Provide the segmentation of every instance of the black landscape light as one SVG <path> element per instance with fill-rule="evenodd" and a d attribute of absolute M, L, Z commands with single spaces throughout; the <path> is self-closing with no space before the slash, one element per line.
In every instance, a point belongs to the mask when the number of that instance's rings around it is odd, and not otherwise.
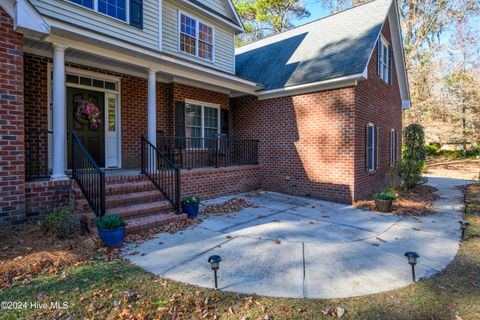
<path fill-rule="evenodd" d="M 412 274 L 413 282 L 416 282 L 415 271 L 415 265 L 417 264 L 417 260 L 420 256 L 415 252 L 406 252 L 405 255 L 408 259 L 408 263 L 411 265 L 412 269 Z"/>
<path fill-rule="evenodd" d="M 211 268 L 214 272 L 215 289 L 217 290 L 218 289 L 217 274 L 217 270 L 219 269 L 219 265 L 222 260 L 220 256 L 218 255 L 213 255 L 208 258 L 208 262 L 211 264 Z"/>
<path fill-rule="evenodd" d="M 461 230 L 461 238 L 462 240 L 464 239 L 465 229 L 471 224 L 467 221 L 459 221 Z"/>

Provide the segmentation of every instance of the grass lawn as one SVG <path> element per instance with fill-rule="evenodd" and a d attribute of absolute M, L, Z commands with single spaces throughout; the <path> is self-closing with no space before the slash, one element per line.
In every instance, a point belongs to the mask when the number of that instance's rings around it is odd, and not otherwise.
<path fill-rule="evenodd" d="M 216 319 L 336 319 L 337 306 L 339 311 L 346 310 L 341 319 L 480 319 L 480 215 L 473 213 L 466 216 L 471 224 L 455 260 L 443 271 L 430 279 L 420 281 L 405 288 L 388 292 L 355 298 L 326 300 L 286 299 L 252 296 L 223 292 L 218 292 L 163 279 L 150 274 L 122 259 L 110 261 L 100 260 L 82 266 L 65 269 L 61 274 L 35 276 L 30 283 L 23 285 L 18 284 L 0 291 L 0 302 L 27 302 L 21 310 L 6 310 L 3 304 L 0 313 L 0 319 Z M 68 308 L 63 310 L 48 308 L 51 302 L 68 303 Z M 37 302 L 37 308 L 32 308 L 29 304 Z M 473 190 L 480 196 L 480 190 Z M 47 309 L 43 309 L 43 304 L 47 304 Z M 469 199 L 478 199 L 475 195 Z M 405 260 L 405 269 L 409 267 Z"/>

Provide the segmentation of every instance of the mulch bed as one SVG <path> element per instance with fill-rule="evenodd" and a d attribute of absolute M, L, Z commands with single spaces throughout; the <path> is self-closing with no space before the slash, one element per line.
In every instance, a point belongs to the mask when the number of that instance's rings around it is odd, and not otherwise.
<path fill-rule="evenodd" d="M 34 275 L 41 274 L 54 274 L 65 267 L 76 266 L 86 263 L 92 259 L 92 254 L 99 248 L 100 244 L 99 240 L 92 236 L 84 236 L 77 234 L 71 239 L 59 239 L 55 236 L 44 232 L 39 224 L 28 222 L 16 226 L 0 228 L 0 288 L 8 287 L 15 282 L 29 283 Z"/>
<path fill-rule="evenodd" d="M 202 216 L 208 217 L 209 216 L 215 216 L 224 215 L 230 213 L 237 212 L 245 208 L 251 207 L 255 206 L 251 202 L 241 198 L 233 198 L 221 204 L 207 205 L 202 211 Z"/>
<path fill-rule="evenodd" d="M 405 192 L 400 193 L 396 200 L 395 199 L 392 205 L 392 213 L 399 215 L 422 216 L 431 214 L 435 212 L 434 206 L 434 202 L 441 198 L 434 193 L 439 190 L 429 185 L 417 185 L 417 186 Z M 357 207 L 369 210 L 376 211 L 374 200 L 362 200 L 353 204 Z"/>

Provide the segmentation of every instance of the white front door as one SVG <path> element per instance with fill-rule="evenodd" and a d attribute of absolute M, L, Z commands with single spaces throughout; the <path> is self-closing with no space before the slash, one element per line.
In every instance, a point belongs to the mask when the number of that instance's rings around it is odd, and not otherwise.
<path fill-rule="evenodd" d="M 119 116 L 118 95 L 111 93 L 107 93 L 105 96 L 106 101 L 105 102 L 105 130 L 106 164 L 106 168 L 119 168 L 121 164 L 120 163 L 120 125 L 118 120 Z"/>

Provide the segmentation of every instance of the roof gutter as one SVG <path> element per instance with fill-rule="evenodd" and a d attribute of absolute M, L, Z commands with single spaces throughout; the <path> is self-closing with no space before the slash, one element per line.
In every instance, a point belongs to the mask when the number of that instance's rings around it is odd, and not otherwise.
<path fill-rule="evenodd" d="M 258 91 L 257 94 L 259 100 L 263 100 L 287 96 L 290 96 L 308 93 L 335 89 L 352 86 L 356 85 L 357 81 L 366 79 L 363 73 L 359 73 L 351 75 L 322 81 L 287 87 L 262 91 Z"/>

